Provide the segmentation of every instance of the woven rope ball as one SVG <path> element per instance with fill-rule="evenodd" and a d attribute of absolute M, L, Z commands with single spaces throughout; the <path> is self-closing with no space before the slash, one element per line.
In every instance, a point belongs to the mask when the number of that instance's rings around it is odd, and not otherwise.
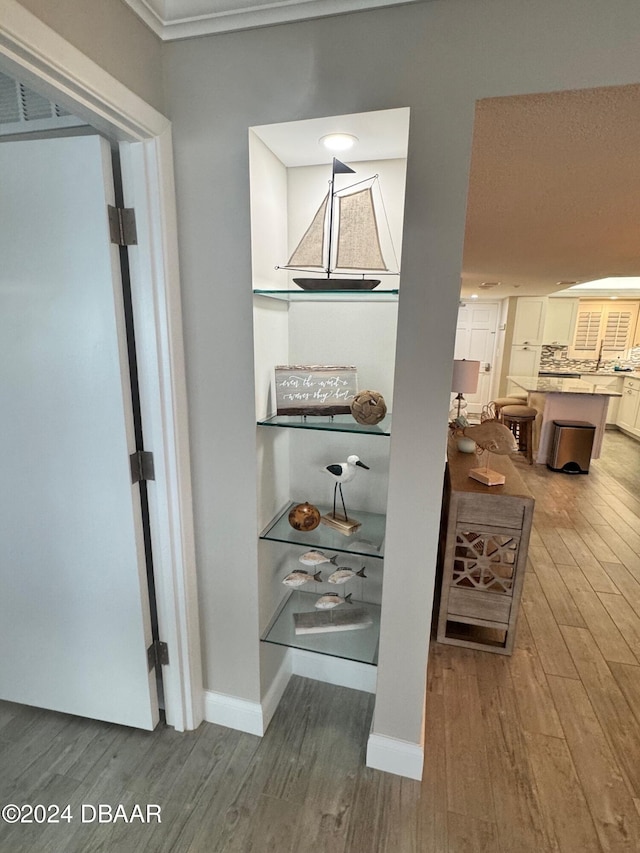
<path fill-rule="evenodd" d="M 358 423 L 365 425 L 374 425 L 380 422 L 385 416 L 387 411 L 387 407 L 383 397 L 379 392 L 372 390 L 364 390 L 357 393 L 351 403 L 351 414 Z"/>

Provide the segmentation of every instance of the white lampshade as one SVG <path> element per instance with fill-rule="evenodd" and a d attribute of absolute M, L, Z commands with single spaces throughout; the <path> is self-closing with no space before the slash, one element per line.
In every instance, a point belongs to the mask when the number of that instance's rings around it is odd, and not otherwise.
<path fill-rule="evenodd" d="M 477 389 L 480 366 L 480 361 L 460 359 L 455 359 L 454 363 L 451 390 L 457 393 L 475 393 Z"/>

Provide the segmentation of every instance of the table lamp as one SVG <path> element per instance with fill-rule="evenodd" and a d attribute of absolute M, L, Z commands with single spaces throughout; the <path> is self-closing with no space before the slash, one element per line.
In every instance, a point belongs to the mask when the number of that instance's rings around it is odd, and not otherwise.
<path fill-rule="evenodd" d="M 467 409 L 467 402 L 462 394 L 467 393 L 475 393 L 477 389 L 479 376 L 480 365 L 480 361 L 461 359 L 455 359 L 454 362 L 451 391 L 457 394 L 453 404 L 457 403 L 457 411 L 454 416 L 459 418 L 462 411 Z M 452 405 L 452 412 L 455 410 Z"/>

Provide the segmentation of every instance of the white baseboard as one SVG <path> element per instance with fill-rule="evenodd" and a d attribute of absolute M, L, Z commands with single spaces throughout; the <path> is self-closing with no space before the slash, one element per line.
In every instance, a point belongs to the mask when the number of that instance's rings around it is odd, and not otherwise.
<path fill-rule="evenodd" d="M 263 711 L 261 704 L 257 702 L 253 702 L 213 691 L 204 690 L 204 718 L 206 722 L 213 723 L 251 734 L 262 736 L 265 729 Z"/>
<path fill-rule="evenodd" d="M 291 660 L 292 674 L 317 680 L 338 686 L 342 686 L 371 693 L 376 693 L 377 667 L 359 662 L 338 658 L 297 649 L 288 649 Z"/>
<path fill-rule="evenodd" d="M 204 690 L 204 717 L 205 721 L 248 733 L 260 736 L 264 734 L 283 694 L 292 673 L 290 660 L 287 654 L 262 702 L 253 702 L 228 695 L 208 690 Z"/>
<path fill-rule="evenodd" d="M 282 663 L 267 692 L 261 702 L 253 702 L 210 690 L 204 690 L 204 717 L 205 721 L 252 734 L 263 736 L 276 710 L 292 674 L 371 693 L 376 691 L 377 667 L 357 662 L 330 657 L 297 649 L 290 648 L 284 657 Z"/>
<path fill-rule="evenodd" d="M 390 737 L 371 733 L 368 740 L 366 766 L 404 777 L 418 780 L 422 779 L 424 756 L 424 749 L 422 745 Z"/>
<path fill-rule="evenodd" d="M 271 684 L 262 701 L 263 727 L 263 732 L 266 730 L 276 710 L 292 674 L 292 665 L 290 653 L 291 649 L 288 649 L 278 670 Z"/>

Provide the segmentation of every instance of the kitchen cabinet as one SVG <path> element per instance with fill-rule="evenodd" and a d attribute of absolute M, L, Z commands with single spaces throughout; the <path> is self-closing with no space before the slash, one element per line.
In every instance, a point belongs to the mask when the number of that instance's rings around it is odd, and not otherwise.
<path fill-rule="evenodd" d="M 624 375 L 614 376 L 600 375 L 592 373 L 588 374 L 581 374 L 580 379 L 590 382 L 596 381 L 598 385 L 618 393 L 622 393 L 623 389 Z M 610 397 L 606 418 L 606 423 L 607 427 L 617 425 L 619 408 L 621 397 Z"/>
<path fill-rule="evenodd" d="M 528 376 L 537 375 L 540 364 L 548 297 L 519 297 L 516 302 L 516 308 L 513 331 L 512 342 L 509 352 L 509 363 L 507 373 L 511 375 Z M 507 395 L 516 388 L 509 382 L 506 389 Z"/>
<path fill-rule="evenodd" d="M 580 300 L 579 304 L 574 337 L 568 353 L 571 359 L 596 359 L 600 356 L 604 359 L 610 359 L 622 356 L 633 346 L 638 321 L 640 301 L 600 300 Z"/>
<path fill-rule="evenodd" d="M 635 437 L 640 438 L 640 378 L 629 377 L 624 379 L 622 394 L 619 407 L 617 419 L 617 424 L 619 428 Z"/>
<path fill-rule="evenodd" d="M 521 297 L 517 299 L 512 342 L 512 346 L 541 346 L 544 342 L 544 331 L 548 298 L 544 297 Z"/>
<path fill-rule="evenodd" d="M 445 541 L 441 564 L 442 579 L 437 632 L 439 642 L 506 654 L 512 654 L 521 595 L 526 566 L 528 546 L 535 502 L 508 456 L 492 456 L 490 466 L 506 476 L 506 484 L 488 487 L 469 477 L 469 470 L 478 464 L 476 456 L 459 452 L 454 441 L 449 441 L 443 516 Z"/>
<path fill-rule="evenodd" d="M 549 345 L 568 346 L 572 343 L 574 336 L 579 302 L 577 298 L 558 298 L 548 298 L 543 337 L 543 343 Z"/>
<path fill-rule="evenodd" d="M 512 346 L 508 374 L 515 376 L 537 376 L 539 369 L 542 346 L 524 345 L 521 346 Z M 512 392 L 520 390 L 509 380 L 507 386 L 507 395 Z"/>

